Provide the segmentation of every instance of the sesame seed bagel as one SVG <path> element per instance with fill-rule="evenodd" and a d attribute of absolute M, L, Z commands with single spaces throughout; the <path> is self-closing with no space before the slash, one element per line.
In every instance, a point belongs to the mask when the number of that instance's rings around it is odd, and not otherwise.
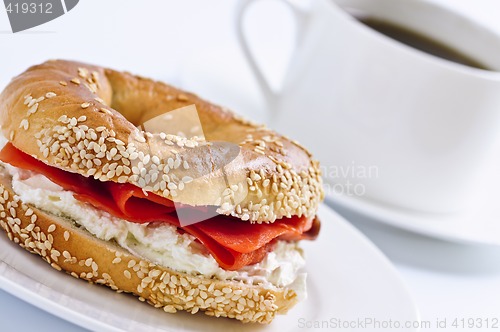
<path fill-rule="evenodd" d="M 50 61 L 33 67 L 12 80 L 0 96 L 0 124 L 4 134 L 16 148 L 51 166 L 100 180 L 132 184 L 176 202 L 192 206 L 214 205 L 219 207 L 217 212 L 258 223 L 269 223 L 284 217 L 301 216 L 313 218 L 323 197 L 321 177 L 318 163 L 312 159 L 308 151 L 296 143 L 266 128 L 241 119 L 231 112 L 171 86 L 122 72 L 70 61 Z M 167 113 L 195 104 L 204 137 L 184 135 L 174 132 L 150 132 L 136 128 Z M 209 142 L 222 141 L 234 144 L 239 148 L 238 156 L 223 167 L 218 166 L 227 152 L 224 147 Z"/>
<path fill-rule="evenodd" d="M 297 295 L 293 290 L 286 288 L 267 287 L 186 274 L 152 263 L 134 255 L 109 241 L 102 241 L 75 225 L 73 221 L 44 212 L 31 205 L 24 204 L 12 189 L 12 178 L 0 164 L 0 225 L 6 232 L 9 239 L 32 253 L 39 255 L 56 270 L 63 270 L 74 277 L 98 284 L 105 285 L 118 292 L 134 293 L 141 300 L 170 313 L 180 310 L 185 310 L 194 314 L 201 311 L 210 316 L 234 318 L 244 322 L 270 323 L 276 314 L 284 313 L 297 302 Z"/>

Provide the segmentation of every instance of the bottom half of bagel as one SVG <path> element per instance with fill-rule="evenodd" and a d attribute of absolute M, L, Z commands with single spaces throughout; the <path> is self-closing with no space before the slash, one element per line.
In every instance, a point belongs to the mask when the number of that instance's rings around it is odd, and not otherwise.
<path fill-rule="evenodd" d="M 134 294 L 141 300 L 170 313 L 183 310 L 193 313 L 202 312 L 210 316 L 233 318 L 245 322 L 271 323 L 276 314 L 284 314 L 305 295 L 305 274 L 300 271 L 304 264 L 303 254 L 296 242 L 277 241 L 273 249 L 260 263 L 248 266 L 236 271 L 230 271 L 220 268 L 214 258 L 204 251 L 202 245 L 189 234 L 180 234 L 173 225 L 136 224 L 114 217 L 87 204 L 77 201 L 69 191 L 65 191 L 42 175 L 32 174 L 26 176 L 21 170 L 0 161 L 0 224 L 10 239 L 32 253 L 38 254 L 55 269 L 92 283 L 105 285 L 116 291 Z"/>

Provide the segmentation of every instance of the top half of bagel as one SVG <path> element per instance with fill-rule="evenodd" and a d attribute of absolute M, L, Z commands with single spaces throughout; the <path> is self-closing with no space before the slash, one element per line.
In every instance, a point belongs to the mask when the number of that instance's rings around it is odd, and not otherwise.
<path fill-rule="evenodd" d="M 12 80 L 0 96 L 0 124 L 4 136 L 18 149 L 51 166 L 100 180 L 132 184 L 176 202 L 188 205 L 217 205 L 220 213 L 259 223 L 272 222 L 283 217 L 300 216 L 313 217 L 323 196 L 321 177 L 318 163 L 314 161 L 308 151 L 297 143 L 264 127 L 246 121 L 227 110 L 203 100 L 194 95 L 165 84 L 122 72 L 81 63 L 56 60 L 34 66 Z M 182 120 L 169 127 L 169 113 L 194 105 L 202 131 L 195 122 L 188 128 Z M 230 149 L 238 147 L 237 153 L 229 159 Z M 145 123 L 154 124 L 154 131 L 148 129 Z M 161 121 L 165 121 L 166 130 L 162 130 Z"/>

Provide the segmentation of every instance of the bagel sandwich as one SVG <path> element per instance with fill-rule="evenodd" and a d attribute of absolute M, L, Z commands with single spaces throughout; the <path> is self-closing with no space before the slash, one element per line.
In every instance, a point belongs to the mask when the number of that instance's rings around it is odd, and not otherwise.
<path fill-rule="evenodd" d="M 319 233 L 320 222 L 316 214 L 323 197 L 322 182 L 318 164 L 303 146 L 263 126 L 254 124 L 229 111 L 169 85 L 122 72 L 77 62 L 56 60 L 32 67 L 13 79 L 0 95 L 0 224 L 10 239 L 32 253 L 39 255 L 54 268 L 90 282 L 105 285 L 116 291 L 134 294 L 141 300 L 170 313 L 182 310 L 195 314 L 199 311 L 211 316 L 232 318 L 245 322 L 271 323 L 276 314 L 284 314 L 305 296 L 304 256 L 298 244 L 302 240 L 314 240 Z M 173 115 L 194 109 L 199 123 L 191 124 L 181 116 L 171 125 Z"/>

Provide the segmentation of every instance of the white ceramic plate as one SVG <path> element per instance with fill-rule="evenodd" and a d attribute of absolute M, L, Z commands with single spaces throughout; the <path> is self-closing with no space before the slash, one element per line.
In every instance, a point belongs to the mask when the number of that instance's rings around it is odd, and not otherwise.
<path fill-rule="evenodd" d="M 300 330 L 316 321 L 329 321 L 333 319 L 347 320 L 367 317 L 381 320 L 416 321 L 419 317 L 418 312 L 408 292 L 394 268 L 375 246 L 343 219 L 327 207 L 322 206 L 319 214 L 322 221 L 322 231 L 316 242 L 303 242 L 307 258 L 308 286 L 309 298 L 294 308 L 285 316 L 278 316 L 270 326 L 258 326 L 250 324 L 242 324 L 233 320 L 211 318 L 201 314 L 191 315 L 183 312 L 173 315 L 151 307 L 126 294 L 118 294 L 102 286 L 92 285 L 52 269 L 38 257 L 30 254 L 8 240 L 3 233 L 0 237 L 0 287 L 27 302 L 62 318 L 89 329 L 101 331 L 188 331 L 200 330 L 229 331 L 289 331 Z M 342 331 L 367 331 L 362 328 L 353 328 Z"/>

